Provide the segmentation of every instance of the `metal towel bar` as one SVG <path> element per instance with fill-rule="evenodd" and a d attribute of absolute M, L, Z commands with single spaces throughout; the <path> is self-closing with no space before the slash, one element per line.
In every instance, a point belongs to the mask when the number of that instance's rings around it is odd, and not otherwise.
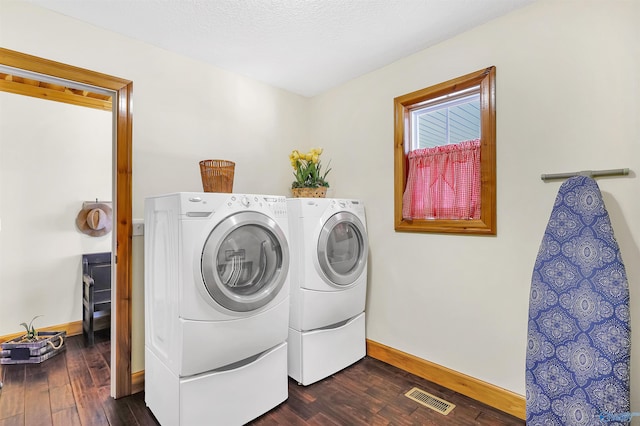
<path fill-rule="evenodd" d="M 620 176 L 629 174 L 629 168 L 624 168 L 620 169 L 598 170 L 587 170 L 576 172 L 563 173 L 551 174 L 542 174 L 540 178 L 544 181 L 555 179 L 566 179 L 575 176 L 587 176 L 591 177 L 612 176 Z"/>

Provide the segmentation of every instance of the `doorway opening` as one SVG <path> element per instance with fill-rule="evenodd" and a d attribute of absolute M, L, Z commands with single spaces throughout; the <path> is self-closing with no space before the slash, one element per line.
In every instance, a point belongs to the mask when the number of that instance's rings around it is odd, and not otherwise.
<path fill-rule="evenodd" d="M 112 313 L 113 319 L 111 346 L 111 395 L 116 398 L 130 395 L 132 391 L 131 376 L 131 317 L 132 191 L 132 97 L 133 83 L 127 80 L 2 48 L 0 48 L 0 66 L 5 74 L 11 74 L 61 85 L 80 92 L 88 88 L 90 92 L 108 94 L 112 100 L 113 124 L 113 223 L 114 237 L 112 247 L 114 255 L 112 301 Z M 52 95 L 48 92 L 7 80 L 0 80 L 0 90 L 21 95 L 33 96 L 40 92 L 44 98 Z"/>

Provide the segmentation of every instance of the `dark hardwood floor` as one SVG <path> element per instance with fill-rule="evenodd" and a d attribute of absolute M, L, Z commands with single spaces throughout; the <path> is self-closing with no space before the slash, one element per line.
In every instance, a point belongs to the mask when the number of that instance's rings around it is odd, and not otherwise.
<path fill-rule="evenodd" d="M 320 382 L 303 388 L 289 378 L 289 396 L 287 401 L 250 423 L 256 426 L 285 425 L 351 426 L 360 425 L 525 425 L 523 421 L 442 387 L 369 357 L 365 358 L 354 365 Z M 85 348 L 81 336 L 69 337 L 66 342 L 67 350 L 40 364 L 0 365 L 0 378 L 5 386 L 0 391 L 0 426 L 79 425 L 159 425 L 145 405 L 143 392 L 116 401 L 109 396 L 110 363 L 110 344 L 106 333 L 98 332 L 94 347 Z M 404 396 L 414 386 L 457 405 L 455 409 L 446 416 L 425 407 Z M 217 426 L 212 416 L 211 426 Z"/>

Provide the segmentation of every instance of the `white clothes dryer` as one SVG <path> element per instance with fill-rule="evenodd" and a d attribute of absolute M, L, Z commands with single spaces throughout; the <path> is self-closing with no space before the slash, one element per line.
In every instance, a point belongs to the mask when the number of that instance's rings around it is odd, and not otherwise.
<path fill-rule="evenodd" d="M 352 364 L 365 356 L 365 306 L 366 298 L 368 243 L 364 202 L 359 200 L 319 198 L 287 198 L 289 222 L 291 257 L 291 302 L 288 347 L 289 351 L 288 368 L 289 375 L 303 385 L 311 384 Z"/>
<path fill-rule="evenodd" d="M 286 199 L 282 196 L 216 193 L 174 193 L 145 199 L 145 401 L 162 425 L 221 424 L 244 424 L 279 404 L 288 397 L 286 367 L 289 306 L 289 253 Z"/>

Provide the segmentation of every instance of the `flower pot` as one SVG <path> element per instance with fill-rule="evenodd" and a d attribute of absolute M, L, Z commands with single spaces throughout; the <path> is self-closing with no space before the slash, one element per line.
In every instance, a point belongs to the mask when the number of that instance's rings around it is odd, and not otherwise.
<path fill-rule="evenodd" d="M 293 188 L 291 190 L 294 198 L 325 198 L 327 189 L 327 187 L 323 187 L 311 188 L 307 187 Z"/>

